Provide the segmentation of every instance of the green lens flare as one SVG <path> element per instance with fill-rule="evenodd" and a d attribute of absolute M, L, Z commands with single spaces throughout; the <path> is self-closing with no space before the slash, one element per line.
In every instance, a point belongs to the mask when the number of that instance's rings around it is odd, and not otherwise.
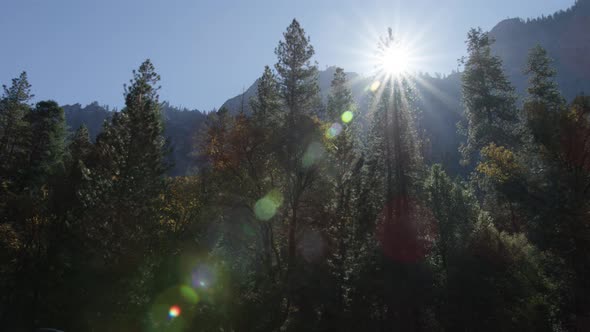
<path fill-rule="evenodd" d="M 341 118 L 344 123 L 349 123 L 353 118 L 353 113 L 351 111 L 347 111 L 342 114 Z"/>
<path fill-rule="evenodd" d="M 276 214 L 278 209 L 283 203 L 283 198 L 281 193 L 277 190 L 273 190 L 265 196 L 257 201 L 254 207 L 254 211 L 257 219 L 264 221 L 268 221 Z"/>

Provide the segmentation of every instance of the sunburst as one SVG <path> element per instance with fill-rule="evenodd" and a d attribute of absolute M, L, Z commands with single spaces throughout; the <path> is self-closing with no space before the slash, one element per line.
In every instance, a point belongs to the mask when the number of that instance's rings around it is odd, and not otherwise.
<path fill-rule="evenodd" d="M 400 42 L 394 42 L 384 47 L 380 51 L 377 58 L 377 69 L 379 73 L 388 76 L 397 76 L 409 74 L 413 69 L 414 58 L 411 50 Z"/>

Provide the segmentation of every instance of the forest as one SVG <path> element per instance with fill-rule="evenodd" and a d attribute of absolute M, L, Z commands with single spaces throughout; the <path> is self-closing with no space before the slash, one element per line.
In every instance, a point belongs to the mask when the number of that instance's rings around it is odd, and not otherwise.
<path fill-rule="evenodd" d="M 263 69 L 254 94 L 235 113 L 224 108 L 205 114 L 204 124 L 183 147 L 198 162 L 195 172 L 172 175 L 174 147 L 167 138 L 163 114 L 170 105 L 159 100 L 160 77 L 150 59 L 140 64 L 124 89 L 125 107 L 106 117 L 95 138 L 86 126 L 67 128 L 64 109 L 54 100 L 36 101 L 26 71 L 6 85 L 0 100 L 0 331 L 29 331 L 46 326 L 71 331 L 590 331 L 590 96 L 564 97 L 555 79 L 558 72 L 544 47 L 532 46 L 521 71 L 529 78 L 522 99 L 492 48 L 495 38 L 480 29 L 469 30 L 466 40 L 467 55 L 461 61 L 460 77 L 462 101 L 456 130 L 461 142 L 455 152 L 461 171 L 436 157 L 438 146 L 425 122 L 415 77 L 385 67 L 363 88 L 368 97 L 361 106 L 353 97 L 351 82 L 343 68 L 334 68 L 327 99 L 320 95 L 314 47 L 302 26 L 294 18 L 275 49 L 276 63 Z M 390 28 L 375 46 L 375 52 L 387 58 L 398 42 Z"/>

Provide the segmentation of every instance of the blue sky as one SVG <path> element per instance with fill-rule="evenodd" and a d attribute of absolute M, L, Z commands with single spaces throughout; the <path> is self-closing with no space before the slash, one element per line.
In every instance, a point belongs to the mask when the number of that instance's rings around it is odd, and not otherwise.
<path fill-rule="evenodd" d="M 0 53 L 0 83 L 7 84 L 23 70 L 28 72 L 37 99 L 53 99 L 62 104 L 78 102 L 84 104 L 95 101 L 119 108 L 123 103 L 123 85 L 131 78 L 131 71 L 147 58 L 151 58 L 162 78 L 161 100 L 168 100 L 174 105 L 207 110 L 220 106 L 225 100 L 238 94 L 258 77 L 266 64 L 273 65 L 275 61 L 274 49 L 290 21 L 296 17 L 310 36 L 316 51 L 316 59 L 321 69 L 331 65 L 343 66 L 347 71 L 367 73 L 372 69 L 367 57 L 372 54 L 376 38 L 390 26 L 406 39 L 419 46 L 418 50 L 423 56 L 422 71 L 447 73 L 456 67 L 457 59 L 464 54 L 464 39 L 469 28 L 479 26 L 488 31 L 500 20 L 511 17 L 537 17 L 570 7 L 576 0 L 330 0 L 300 0 L 296 1 L 274 0 L 247 1 L 207 0 L 0 0 L 0 30 L 2 34 L 2 49 Z"/>

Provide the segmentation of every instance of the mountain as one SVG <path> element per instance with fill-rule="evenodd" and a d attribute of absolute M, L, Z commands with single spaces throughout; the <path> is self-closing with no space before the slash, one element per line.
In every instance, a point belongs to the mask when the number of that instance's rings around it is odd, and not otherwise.
<path fill-rule="evenodd" d="M 164 134 L 169 141 L 171 152 L 169 161 L 172 162 L 173 167 L 169 170 L 168 174 L 172 176 L 185 175 L 191 173 L 198 164 L 197 160 L 192 155 L 198 139 L 198 135 L 205 124 L 206 115 L 197 110 L 193 110 L 183 109 L 172 106 L 167 102 L 163 102 L 161 108 L 164 124 Z M 94 140 L 101 131 L 105 121 L 110 119 L 113 111 L 109 110 L 108 106 L 100 106 L 98 102 L 94 102 L 84 107 L 79 104 L 69 105 L 62 106 L 65 112 L 66 121 L 70 131 L 74 131 L 83 124 L 88 128 L 91 138 Z"/>
<path fill-rule="evenodd" d="M 554 65 L 558 72 L 557 81 L 565 97 L 570 100 L 582 92 L 590 93 L 590 27 L 590 0 L 578 0 L 575 5 L 564 11 L 560 11 L 552 15 L 535 19 L 523 20 L 518 18 L 508 19 L 499 23 L 488 33 L 497 40 L 492 50 L 503 59 L 505 70 L 521 95 L 525 91 L 527 84 L 527 78 L 521 73 L 526 63 L 528 51 L 539 43 L 555 61 Z"/>
<path fill-rule="evenodd" d="M 91 139 L 94 140 L 99 133 L 101 132 L 103 124 L 106 120 L 110 119 L 112 112 L 110 111 L 108 106 L 102 106 L 96 101 L 83 107 L 79 103 L 71 105 L 63 105 L 62 107 L 65 113 L 66 121 L 70 131 L 76 131 L 80 126 L 84 125 L 88 128 Z"/>

